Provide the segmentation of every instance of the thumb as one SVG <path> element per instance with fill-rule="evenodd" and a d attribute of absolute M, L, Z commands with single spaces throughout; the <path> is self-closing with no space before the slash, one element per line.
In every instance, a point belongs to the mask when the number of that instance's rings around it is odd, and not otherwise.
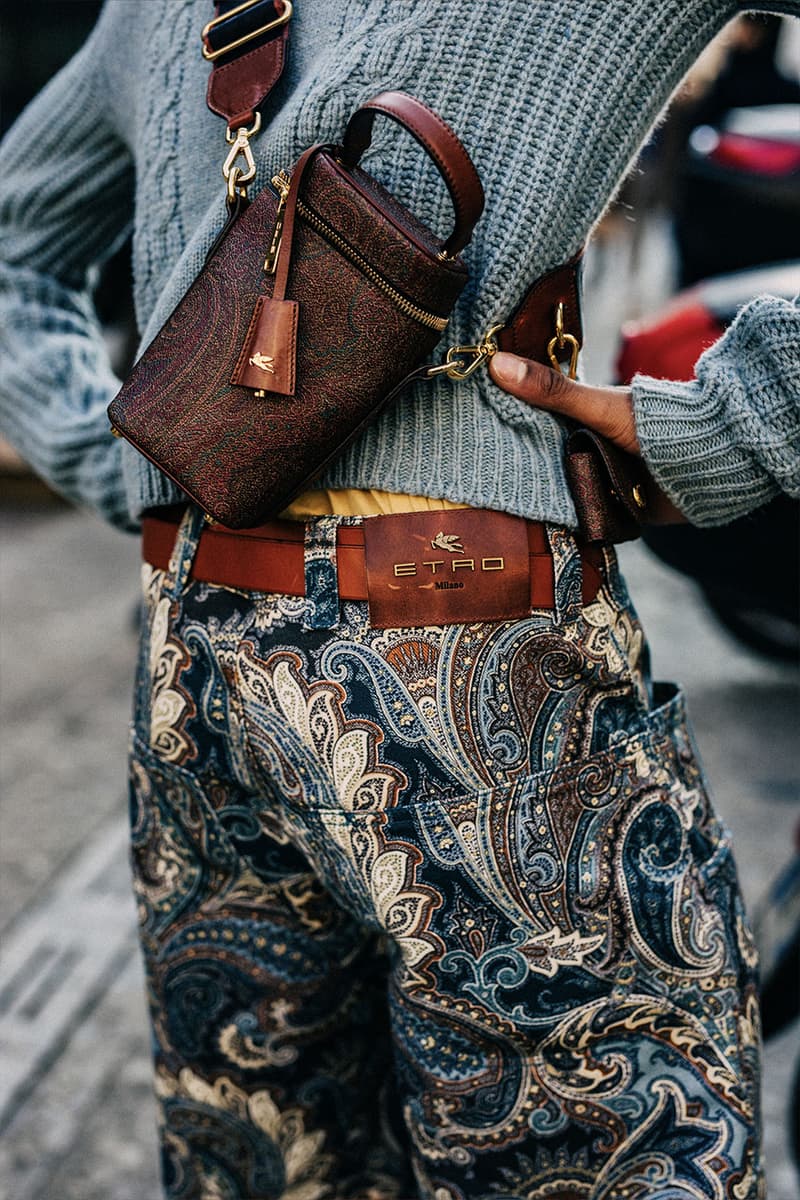
<path fill-rule="evenodd" d="M 491 358 L 489 366 L 491 376 L 502 389 L 533 406 L 563 415 L 588 426 L 629 452 L 639 453 L 630 391 L 626 388 L 595 387 L 572 380 L 561 373 L 527 358 L 500 351 Z"/>

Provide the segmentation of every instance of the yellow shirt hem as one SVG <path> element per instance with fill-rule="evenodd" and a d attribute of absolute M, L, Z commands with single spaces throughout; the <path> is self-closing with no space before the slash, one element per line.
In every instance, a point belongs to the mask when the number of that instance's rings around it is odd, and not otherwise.
<path fill-rule="evenodd" d="M 375 489 L 319 489 L 306 491 L 296 498 L 280 515 L 283 519 L 300 520 L 329 515 L 354 516 L 370 516 L 468 508 L 466 504 L 422 496 L 401 494 Z"/>

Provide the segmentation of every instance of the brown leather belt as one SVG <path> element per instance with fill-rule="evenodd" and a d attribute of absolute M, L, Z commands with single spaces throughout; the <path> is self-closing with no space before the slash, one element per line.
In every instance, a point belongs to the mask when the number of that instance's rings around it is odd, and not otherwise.
<path fill-rule="evenodd" d="M 192 566 L 191 577 L 199 581 L 237 588 L 298 596 L 305 595 L 304 526 L 301 522 L 276 520 L 251 529 L 232 531 L 219 526 L 206 526 L 202 532 Z M 339 595 L 342 600 L 365 601 L 369 598 L 363 525 L 341 525 L 337 532 L 337 570 Z M 553 562 L 544 524 L 526 520 L 530 575 L 530 605 L 532 609 L 552 609 L 554 605 L 554 583 Z M 181 509 L 154 510 L 143 518 L 143 560 L 158 569 L 167 569 L 179 526 Z M 581 546 L 583 569 L 582 594 L 585 605 L 594 601 L 601 583 L 602 553 L 595 547 Z M 388 517 L 366 519 L 391 522 L 395 530 L 402 530 L 403 524 L 417 514 L 396 514 Z"/>

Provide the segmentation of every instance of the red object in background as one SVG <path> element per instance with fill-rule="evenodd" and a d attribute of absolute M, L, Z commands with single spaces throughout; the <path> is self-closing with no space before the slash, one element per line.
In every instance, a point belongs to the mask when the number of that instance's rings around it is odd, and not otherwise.
<path fill-rule="evenodd" d="M 800 147 L 799 143 L 733 133 L 723 133 L 708 157 L 718 165 L 764 177 L 781 177 L 800 171 Z"/>
<path fill-rule="evenodd" d="M 700 355 L 722 335 L 725 326 L 695 297 L 690 295 L 653 319 L 627 324 L 622 331 L 622 342 L 616 365 L 617 378 L 621 384 L 628 384 L 638 372 L 652 377 L 676 380 L 691 380 L 694 376 L 695 365 Z"/>

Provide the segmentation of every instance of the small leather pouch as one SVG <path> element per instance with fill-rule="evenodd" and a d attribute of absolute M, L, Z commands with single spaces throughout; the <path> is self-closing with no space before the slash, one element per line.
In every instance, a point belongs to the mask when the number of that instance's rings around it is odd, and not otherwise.
<path fill-rule="evenodd" d="M 427 361 L 468 278 L 460 255 L 483 208 L 483 193 L 476 171 L 461 143 L 442 119 L 414 98 L 393 91 L 376 97 L 352 115 L 341 146 L 316 145 L 304 153 L 290 174 L 282 172 L 229 227 L 194 283 L 145 352 L 108 410 L 112 426 L 169 476 L 216 521 L 233 529 L 256 525 L 278 512 L 314 479 Z M 373 120 L 379 112 L 407 129 L 434 160 L 447 185 L 456 212 L 453 233 L 443 242 L 357 164 L 370 142 Z"/>
<path fill-rule="evenodd" d="M 581 530 L 587 541 L 619 543 L 641 537 L 642 525 L 653 519 L 650 510 L 650 492 L 652 481 L 642 458 L 625 452 L 588 427 L 573 429 L 567 440 L 565 467 Z"/>

